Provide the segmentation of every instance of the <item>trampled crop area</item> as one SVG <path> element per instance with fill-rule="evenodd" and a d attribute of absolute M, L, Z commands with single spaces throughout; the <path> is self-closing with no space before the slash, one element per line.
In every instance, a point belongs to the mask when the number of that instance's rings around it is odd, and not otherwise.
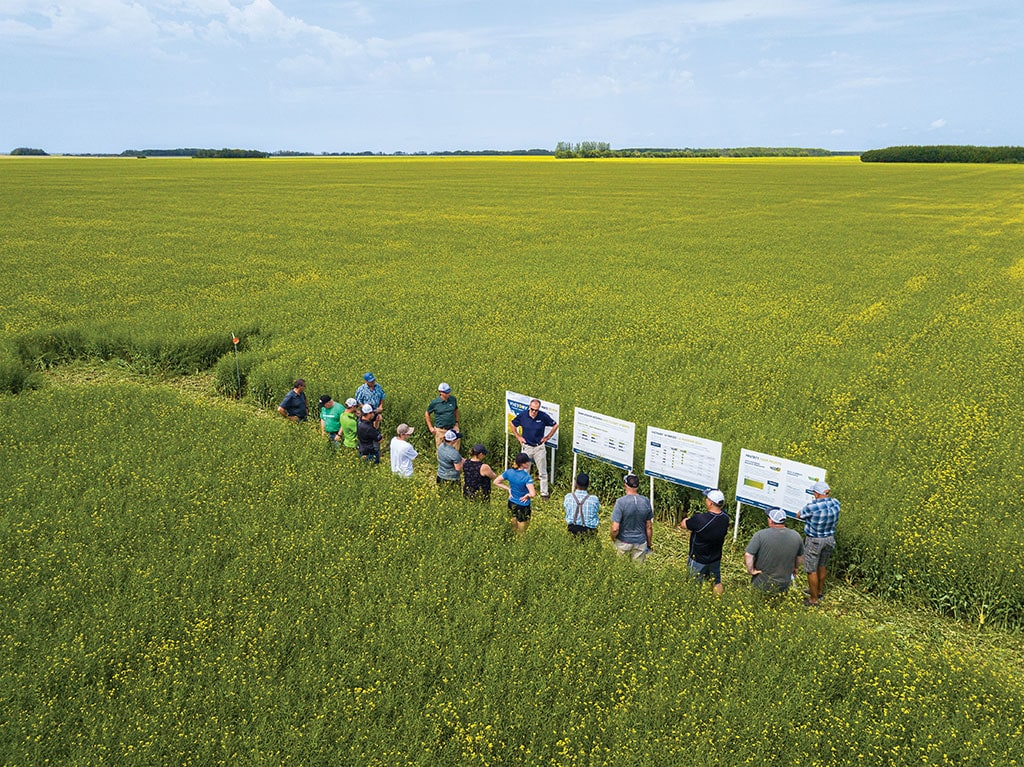
<path fill-rule="evenodd" d="M 866 166 L 853 160 L 605 161 L 392 158 L 232 161 L 40 159 L 0 161 L 3 369 L 30 371 L 87 356 L 119 358 L 133 371 L 182 373 L 214 364 L 221 390 L 236 388 L 230 333 L 240 333 L 244 398 L 270 406 L 302 374 L 312 395 L 347 396 L 371 369 L 388 392 L 388 422 L 421 425 L 423 408 L 442 379 L 458 394 L 466 434 L 501 453 L 503 391 L 528 392 L 562 405 L 563 434 L 555 496 L 567 491 L 573 406 L 724 442 L 721 487 L 731 499 L 741 447 L 824 466 L 843 506 L 837 568 L 849 583 L 911 606 L 925 606 L 977 625 L 1021 627 L 1024 616 L 1021 522 L 1024 325 L 1024 175 L 1013 166 Z M 520 543 L 505 539 L 501 514 L 435 500 L 425 462 L 422 481 L 406 487 L 331 455 L 310 431 L 265 419 L 226 397 L 214 409 L 162 387 L 51 384 L 4 398 L 4 600 L 8 607 L 4 752 L 12 763 L 62 759 L 84 762 L 220 761 L 397 763 L 626 762 L 682 752 L 693 732 L 714 723 L 708 763 L 921 762 L 1007 763 L 1020 755 L 1021 689 L 973 654 L 938 659 L 909 642 L 893 648 L 828 616 L 762 607 L 734 588 L 719 602 L 691 587 L 666 560 L 638 572 L 598 551 L 572 549 L 557 533 L 557 510 Z M 619 472 L 592 465 L 607 510 L 619 487 Z M 826 700 L 832 719 L 811 722 L 796 703 Z M 623 734 L 639 743 L 652 727 L 661 740 L 638 751 L 619 747 Z M 763 521 L 746 513 L 742 541 Z"/>

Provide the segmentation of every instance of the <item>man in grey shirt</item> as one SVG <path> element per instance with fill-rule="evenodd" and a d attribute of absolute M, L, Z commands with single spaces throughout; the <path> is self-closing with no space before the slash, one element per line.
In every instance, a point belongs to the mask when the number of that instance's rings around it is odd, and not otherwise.
<path fill-rule="evenodd" d="M 752 586 L 765 592 L 780 593 L 788 590 L 802 563 L 803 557 L 803 542 L 799 533 L 785 526 L 786 514 L 780 507 L 768 511 L 768 527 L 755 533 L 745 550 L 746 571 L 752 576 Z"/>

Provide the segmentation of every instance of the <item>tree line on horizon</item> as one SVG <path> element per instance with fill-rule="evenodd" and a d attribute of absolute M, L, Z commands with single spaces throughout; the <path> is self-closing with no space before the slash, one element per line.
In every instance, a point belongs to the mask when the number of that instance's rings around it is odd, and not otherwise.
<path fill-rule="evenodd" d="M 861 162 L 921 163 L 1024 163 L 1024 147 L 1016 146 L 1006 146 L 994 147 L 963 145 L 906 145 L 866 151 L 860 154 Z"/>

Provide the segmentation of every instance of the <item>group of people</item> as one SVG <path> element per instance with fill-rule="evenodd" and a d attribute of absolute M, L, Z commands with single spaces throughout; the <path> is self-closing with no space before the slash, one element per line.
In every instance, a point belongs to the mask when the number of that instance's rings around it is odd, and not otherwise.
<path fill-rule="evenodd" d="M 538 466 L 541 499 L 550 498 L 545 444 L 559 427 L 535 399 L 510 422 L 522 449 L 514 458 L 511 467 L 498 475 L 486 461 L 487 449 L 481 442 L 472 446 L 468 459 L 461 455 L 460 409 L 448 383 L 442 382 L 423 414 L 427 427 L 434 437 L 437 460 L 436 481 L 439 489 L 461 491 L 469 499 L 490 500 L 492 486 L 507 491 L 510 518 L 518 533 L 524 532 L 532 517 L 532 502 L 537 496 L 530 465 Z M 755 533 L 744 552 L 745 566 L 754 589 L 777 594 L 789 590 L 801 568 L 807 575 L 806 605 L 817 606 L 824 594 L 827 566 L 835 546 L 835 533 L 841 505 L 826 482 L 818 481 L 810 488 L 813 499 L 796 514 L 804 523 L 804 536 L 786 526 L 786 512 L 779 507 L 767 511 L 767 527 Z M 372 372 L 367 372 L 354 394 L 341 405 L 326 393 L 320 397 L 320 430 L 333 444 L 355 448 L 364 461 L 380 463 L 381 423 L 385 394 Z M 725 509 L 725 495 L 716 488 L 704 492 L 705 510 L 683 519 L 676 528 L 690 532 L 688 566 L 693 578 L 712 583 L 715 593 L 722 594 L 721 562 L 723 545 L 731 524 Z M 653 549 L 653 508 L 649 499 L 639 493 L 640 478 L 631 472 L 623 478 L 624 494 L 616 500 L 612 510 L 610 536 L 617 553 L 641 562 Z M 572 536 L 596 536 L 600 517 L 600 500 L 589 492 L 590 477 L 581 471 L 563 502 L 567 530 Z M 401 422 L 389 445 L 392 472 L 405 478 L 413 475 L 413 461 L 421 455 L 408 440 L 416 429 Z M 292 421 L 304 421 L 308 416 L 304 379 L 296 380 L 277 410 Z"/>

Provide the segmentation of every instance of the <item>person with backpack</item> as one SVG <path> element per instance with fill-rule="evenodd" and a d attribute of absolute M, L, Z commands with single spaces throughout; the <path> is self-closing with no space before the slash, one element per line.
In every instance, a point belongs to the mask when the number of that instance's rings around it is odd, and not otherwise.
<path fill-rule="evenodd" d="M 706 510 L 684 519 L 677 525 L 677 529 L 686 529 L 690 531 L 688 566 L 693 577 L 701 582 L 714 581 L 714 593 L 721 595 L 724 590 L 721 577 L 722 548 L 730 526 L 729 516 L 724 512 L 725 496 L 719 489 L 710 489 L 705 492 L 704 499 Z"/>

